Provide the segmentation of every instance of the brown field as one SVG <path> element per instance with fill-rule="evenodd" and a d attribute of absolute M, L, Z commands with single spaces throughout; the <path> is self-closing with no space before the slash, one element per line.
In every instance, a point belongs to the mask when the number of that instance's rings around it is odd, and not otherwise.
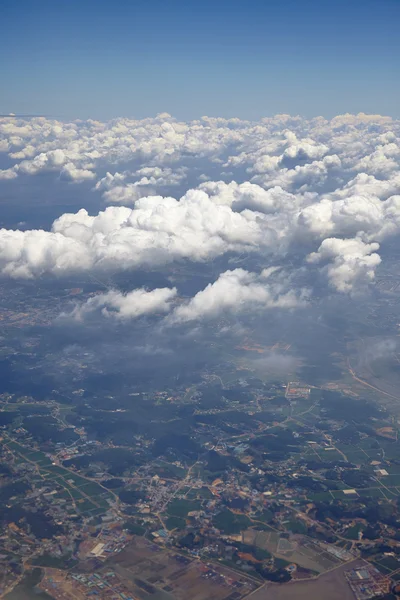
<path fill-rule="evenodd" d="M 290 540 L 283 537 L 277 532 L 262 532 L 250 529 L 243 532 L 243 542 L 250 545 L 255 545 L 263 549 L 267 550 L 275 556 L 297 564 L 304 569 L 312 571 L 321 574 L 341 565 L 346 560 L 337 558 L 325 550 L 324 546 L 319 545 L 306 536 L 298 535 L 292 535 Z"/>
<path fill-rule="evenodd" d="M 134 598 L 148 598 L 157 593 L 166 592 L 171 600 L 235 600 L 240 600 L 259 587 L 259 583 L 251 578 L 218 564 L 211 564 L 207 565 L 196 559 L 186 557 L 174 551 L 167 551 L 148 541 L 143 538 L 135 537 L 132 543 L 118 555 L 107 560 L 102 570 L 107 570 L 112 568 L 131 590 Z"/>
<path fill-rule="evenodd" d="M 350 569 L 364 565 L 364 561 L 357 559 L 353 561 L 324 574 L 320 576 L 316 579 L 304 581 L 294 581 L 283 585 L 268 583 L 257 591 L 251 595 L 251 600 L 294 600 L 319 600 L 323 598 L 325 600 L 354 600 L 354 595 L 344 576 L 344 572 Z"/>
<path fill-rule="evenodd" d="M 383 427 L 381 428 L 376 430 L 376 433 L 381 436 L 387 438 L 387 439 L 396 440 L 396 432 L 393 427 Z"/>
<path fill-rule="evenodd" d="M 51 595 L 56 600 L 80 600 L 85 598 L 85 593 L 77 588 L 73 581 L 67 579 L 67 572 L 51 568 L 43 568 L 44 575 L 39 585 L 39 588 Z"/>

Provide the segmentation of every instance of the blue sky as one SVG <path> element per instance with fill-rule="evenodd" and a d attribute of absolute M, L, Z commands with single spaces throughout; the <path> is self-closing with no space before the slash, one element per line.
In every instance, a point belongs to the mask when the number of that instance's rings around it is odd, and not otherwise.
<path fill-rule="evenodd" d="M 166 111 L 181 119 L 191 119 L 206 115 L 255 119 L 283 112 L 308 116 L 330 116 L 345 112 L 365 112 L 400 116 L 400 39 L 399 32 L 400 0 L 339 0 L 335 2 L 310 0 L 230 0 L 135 0 L 91 1 L 3 0 L 0 30 L 1 77 L 0 113 L 42 114 L 62 118 L 91 118 L 106 119 L 119 116 L 139 118 Z"/>

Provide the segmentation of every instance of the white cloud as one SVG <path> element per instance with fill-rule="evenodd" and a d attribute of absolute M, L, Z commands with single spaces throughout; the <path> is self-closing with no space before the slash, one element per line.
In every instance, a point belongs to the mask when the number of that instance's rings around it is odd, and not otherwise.
<path fill-rule="evenodd" d="M 322 199 L 320 202 L 312 204 L 302 210 L 299 217 L 299 221 L 306 227 L 308 231 L 318 234 L 322 237 L 334 233 L 345 234 L 351 236 L 356 234 L 361 231 L 377 233 L 382 225 L 384 217 L 384 204 L 378 198 L 371 196 L 351 196 L 333 202 L 328 199 Z"/>
<path fill-rule="evenodd" d="M 230 250 L 241 251 L 269 241 L 266 231 L 262 240 L 260 226 L 251 216 L 233 212 L 229 207 L 214 204 L 203 191 L 191 190 L 179 201 L 172 198 L 149 197 L 138 200 L 134 208 L 120 207 L 109 207 L 93 218 L 83 209 L 75 214 L 64 214 L 53 223 L 52 231 L 24 231 L 0 230 L 0 272 L 13 277 L 33 277 L 46 273 L 61 274 L 65 272 L 86 270 L 92 268 L 122 270 L 150 266 L 159 266 L 180 259 L 203 261 L 221 255 Z"/>
<path fill-rule="evenodd" d="M 287 284 L 281 279 L 269 281 L 276 269 L 272 268 L 264 270 L 260 275 L 241 269 L 223 272 L 217 280 L 198 293 L 187 303 L 177 307 L 171 315 L 170 323 L 180 323 L 205 318 L 213 318 L 228 313 L 238 313 L 249 310 L 268 309 L 278 307 L 288 309 L 304 305 L 307 293 L 304 289 L 298 292 L 287 288 Z"/>
<path fill-rule="evenodd" d="M 144 167 L 136 171 L 135 175 L 140 178 L 137 183 L 144 186 L 145 185 L 157 187 L 161 187 L 174 186 L 180 184 L 186 177 L 188 169 L 184 167 L 177 168 L 176 170 L 169 168 L 162 168 L 154 166 L 155 167 Z"/>
<path fill-rule="evenodd" d="M 221 181 L 215 182 L 210 181 L 200 184 L 199 188 L 207 193 L 212 201 L 216 204 L 229 206 L 236 211 L 242 211 L 246 209 L 263 213 L 274 213 L 280 211 L 290 211 L 297 208 L 298 204 L 298 198 L 294 195 L 287 192 L 278 186 L 266 190 L 258 185 L 248 182 L 238 184 L 234 181 L 227 183 Z"/>
<path fill-rule="evenodd" d="M 354 236 L 360 236 L 367 241 L 380 241 L 398 232 L 400 227 L 400 196 L 393 196 L 382 202 L 377 196 L 369 195 L 355 195 L 333 201 L 327 198 L 308 206 L 301 211 L 299 217 L 299 223 L 306 228 L 308 232 L 320 237 L 335 235 L 346 236 L 350 238 Z"/>
<path fill-rule="evenodd" d="M 157 313 L 164 313 L 170 311 L 170 305 L 176 296 L 177 292 L 176 288 L 158 288 L 151 291 L 143 289 L 136 289 L 128 293 L 124 294 L 116 290 L 111 290 L 106 293 L 99 294 L 91 298 L 84 303 L 76 306 L 70 315 L 63 315 L 69 316 L 77 320 L 82 320 L 89 315 L 100 311 L 103 316 L 123 320 L 134 319 L 146 315 Z"/>
<path fill-rule="evenodd" d="M 66 163 L 67 159 L 65 152 L 61 149 L 57 149 L 46 152 L 43 152 L 34 157 L 32 160 L 23 160 L 18 166 L 18 171 L 25 174 L 34 175 L 40 171 L 51 170 L 59 170 Z"/>
<path fill-rule="evenodd" d="M 314 190 L 318 191 L 326 182 L 328 177 L 339 173 L 342 166 L 340 158 L 336 154 L 326 156 L 321 160 L 311 162 L 304 165 L 296 165 L 293 169 L 284 168 L 270 174 L 263 174 L 253 177 L 252 181 L 261 185 L 270 187 L 275 186 L 279 186 L 285 189 L 303 192 Z"/>
<path fill-rule="evenodd" d="M 126 173 L 122 173 L 116 172 L 114 174 L 107 172 L 105 176 L 98 181 L 95 186 L 95 190 L 106 191 L 120 185 L 123 185 L 126 179 Z"/>
<path fill-rule="evenodd" d="M 330 120 L 319 117 L 308 120 L 297 116 L 279 115 L 256 122 L 208 117 L 185 123 L 164 113 L 144 120 L 116 119 L 105 123 L 93 120 L 66 122 L 43 118 L 23 119 L 16 117 L 0 119 L 0 149 L 6 153 L 0 172 L 1 185 L 13 186 L 17 177 L 32 177 L 43 171 L 63 182 L 79 184 L 88 180 L 106 203 L 117 205 L 91 216 L 84 210 L 60 216 L 49 231 L 13 231 L 4 229 L 0 233 L 0 273 L 13 277 L 37 277 L 47 273 L 60 275 L 93 269 L 118 271 L 166 265 L 179 260 L 208 261 L 225 254 L 250 252 L 266 267 L 276 260 L 290 264 L 293 258 L 306 269 L 314 262 L 323 264 L 322 269 L 335 289 L 350 292 L 372 279 L 380 260 L 376 246 L 400 231 L 400 122 L 377 115 L 340 115 Z M 201 182 L 196 189 L 187 189 L 194 182 Z M 249 280 L 248 285 L 262 285 L 257 281 Z"/>
<path fill-rule="evenodd" d="M 15 179 L 18 175 L 17 169 L 14 167 L 10 168 L 1 170 L 0 168 L 0 180 L 6 180 Z"/>
<path fill-rule="evenodd" d="M 127 171 L 122 173 L 116 172 L 113 174 L 109 172 L 95 184 L 95 189 L 103 192 L 103 198 L 107 203 L 126 204 L 134 204 L 136 200 L 144 196 L 156 195 L 156 190 L 178 185 L 186 178 L 187 169 L 183 167 L 173 170 L 169 168 L 149 167 L 144 167 L 133 172 Z"/>
<path fill-rule="evenodd" d="M 125 185 L 117 185 L 114 187 L 112 187 L 103 193 L 103 197 L 106 202 L 110 204 L 120 204 L 129 205 L 133 204 L 140 198 L 144 196 L 149 195 L 149 190 L 141 188 L 138 183 L 130 183 Z"/>
<path fill-rule="evenodd" d="M 373 176 L 366 173 L 360 173 L 341 187 L 330 193 L 324 196 L 330 199 L 335 200 L 352 196 L 362 195 L 367 196 L 376 196 L 381 199 L 385 199 L 392 195 L 400 192 L 400 170 L 386 179 L 378 179 Z"/>
<path fill-rule="evenodd" d="M 340 292 L 351 292 L 356 284 L 363 285 L 370 283 L 375 278 L 375 270 L 382 260 L 376 252 L 379 248 L 379 243 L 366 244 L 360 238 L 350 239 L 326 238 L 321 244 L 317 252 L 312 253 L 308 257 L 309 263 L 328 263 L 324 268 L 331 286 Z"/>
<path fill-rule="evenodd" d="M 90 180 L 95 178 L 95 173 L 87 169 L 82 169 L 75 167 L 73 163 L 69 163 L 65 165 L 61 171 L 60 177 L 68 181 L 75 182 L 81 182 L 85 180 Z"/>

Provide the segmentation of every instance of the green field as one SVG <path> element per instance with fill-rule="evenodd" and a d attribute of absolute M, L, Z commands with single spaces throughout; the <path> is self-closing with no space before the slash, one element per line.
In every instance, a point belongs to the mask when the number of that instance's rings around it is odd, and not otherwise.
<path fill-rule="evenodd" d="M 72 502 L 76 502 L 76 506 L 79 511 L 84 514 L 104 514 L 110 505 L 107 501 L 113 497 L 111 493 L 97 483 L 89 480 L 58 465 L 53 465 L 48 457 L 42 452 L 29 449 L 12 440 L 6 441 L 7 445 L 15 455 L 16 459 L 20 461 L 28 461 L 36 464 L 42 480 L 44 479 L 57 485 L 61 486 L 63 490 L 58 490 L 58 497 L 64 498 Z"/>
<path fill-rule="evenodd" d="M 328 492 L 308 492 L 307 494 L 307 498 L 311 501 L 313 502 L 317 501 L 324 502 L 328 502 L 332 500 L 332 494 L 338 493 L 342 495 L 343 497 L 343 492 L 332 492 L 326 491 Z"/>
<path fill-rule="evenodd" d="M 86 483 L 78 488 L 85 494 L 91 496 L 95 496 L 104 493 L 104 489 L 99 486 L 99 485 L 93 482 L 89 482 L 85 479 Z"/>
<path fill-rule="evenodd" d="M 188 500 L 175 499 L 167 506 L 167 513 L 171 516 L 182 517 L 186 517 L 189 512 L 199 510 L 201 509 L 201 502 L 196 500 L 192 501 Z"/>
<path fill-rule="evenodd" d="M 395 557 L 389 556 L 384 556 L 376 560 L 374 560 L 374 564 L 378 566 L 382 566 L 387 571 L 385 572 L 390 572 L 395 571 L 400 568 L 400 564 L 399 560 Z"/>
<path fill-rule="evenodd" d="M 400 474 L 389 474 L 389 475 L 379 478 L 379 480 L 383 485 L 387 487 L 391 487 L 400 486 Z"/>
<path fill-rule="evenodd" d="M 123 528 L 136 535 L 144 535 L 146 531 L 146 529 L 145 528 L 134 521 L 130 520 L 131 521 L 128 521 L 123 524 Z"/>
<path fill-rule="evenodd" d="M 39 462 L 44 465 L 46 464 L 51 465 L 51 462 L 49 458 L 45 456 L 42 452 L 38 451 L 33 451 L 28 453 L 27 452 L 26 456 L 30 461 Z"/>
<path fill-rule="evenodd" d="M 299 519 L 293 519 L 284 524 L 286 530 L 293 532 L 292 533 L 302 534 L 306 534 L 308 530 L 307 526 L 304 522 Z"/>
<path fill-rule="evenodd" d="M 214 526 L 218 528 L 222 532 L 226 534 L 234 534 L 239 533 L 244 530 L 248 528 L 251 524 L 250 520 L 246 515 L 236 514 L 229 510 L 225 509 L 219 513 L 213 518 L 213 522 Z"/>
<path fill-rule="evenodd" d="M 345 538 L 353 540 L 357 540 L 359 532 L 364 530 L 366 528 L 361 524 L 358 523 L 353 526 L 347 529 L 346 533 L 344 535 Z"/>
<path fill-rule="evenodd" d="M 268 523 L 273 520 L 274 514 L 270 510 L 266 509 L 262 512 L 263 513 L 257 514 L 254 518 L 255 520 L 260 521 L 264 523 Z"/>
<path fill-rule="evenodd" d="M 189 499 L 212 499 L 213 495 L 210 490 L 206 487 L 203 487 L 199 489 L 193 489 L 188 492 L 187 497 Z"/>
<path fill-rule="evenodd" d="M 185 529 L 186 525 L 186 521 L 182 518 L 181 517 L 171 516 L 166 521 L 166 525 L 168 530 L 171 530 L 176 529 L 181 530 Z"/>
<path fill-rule="evenodd" d="M 98 508 L 94 503 L 86 499 L 85 499 L 78 501 L 78 507 L 80 511 L 84 513 L 89 512 Z"/>
<path fill-rule="evenodd" d="M 186 473 L 186 469 L 173 464 L 162 461 L 158 461 L 154 466 L 154 471 L 161 477 L 173 478 L 175 477 L 181 479 L 185 477 Z"/>

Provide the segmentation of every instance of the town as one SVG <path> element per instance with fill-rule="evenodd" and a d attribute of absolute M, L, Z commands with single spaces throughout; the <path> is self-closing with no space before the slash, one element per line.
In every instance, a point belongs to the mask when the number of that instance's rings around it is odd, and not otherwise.
<path fill-rule="evenodd" d="M 400 487 L 400 457 L 395 420 L 387 410 L 352 395 L 295 382 L 265 383 L 245 375 L 225 386 L 209 371 L 196 386 L 145 394 L 136 392 L 128 398 L 136 413 L 157 407 L 156 416 L 140 433 L 131 424 L 133 408 L 110 398 L 107 409 L 82 400 L 83 389 L 74 391 L 75 404 L 61 404 L 57 399 L 36 402 L 29 397 L 1 396 L 0 425 L 0 498 L 3 504 L 0 558 L 3 569 L 0 593 L 5 597 L 16 584 L 41 568 L 39 588 L 55 598 L 87 597 L 137 599 L 162 590 L 176 598 L 185 598 L 189 586 L 193 586 L 193 597 L 238 600 L 266 585 L 293 581 L 323 582 L 325 576 L 336 574 L 358 600 L 380 597 L 395 588 L 400 576 L 400 518 L 397 499 Z"/>

